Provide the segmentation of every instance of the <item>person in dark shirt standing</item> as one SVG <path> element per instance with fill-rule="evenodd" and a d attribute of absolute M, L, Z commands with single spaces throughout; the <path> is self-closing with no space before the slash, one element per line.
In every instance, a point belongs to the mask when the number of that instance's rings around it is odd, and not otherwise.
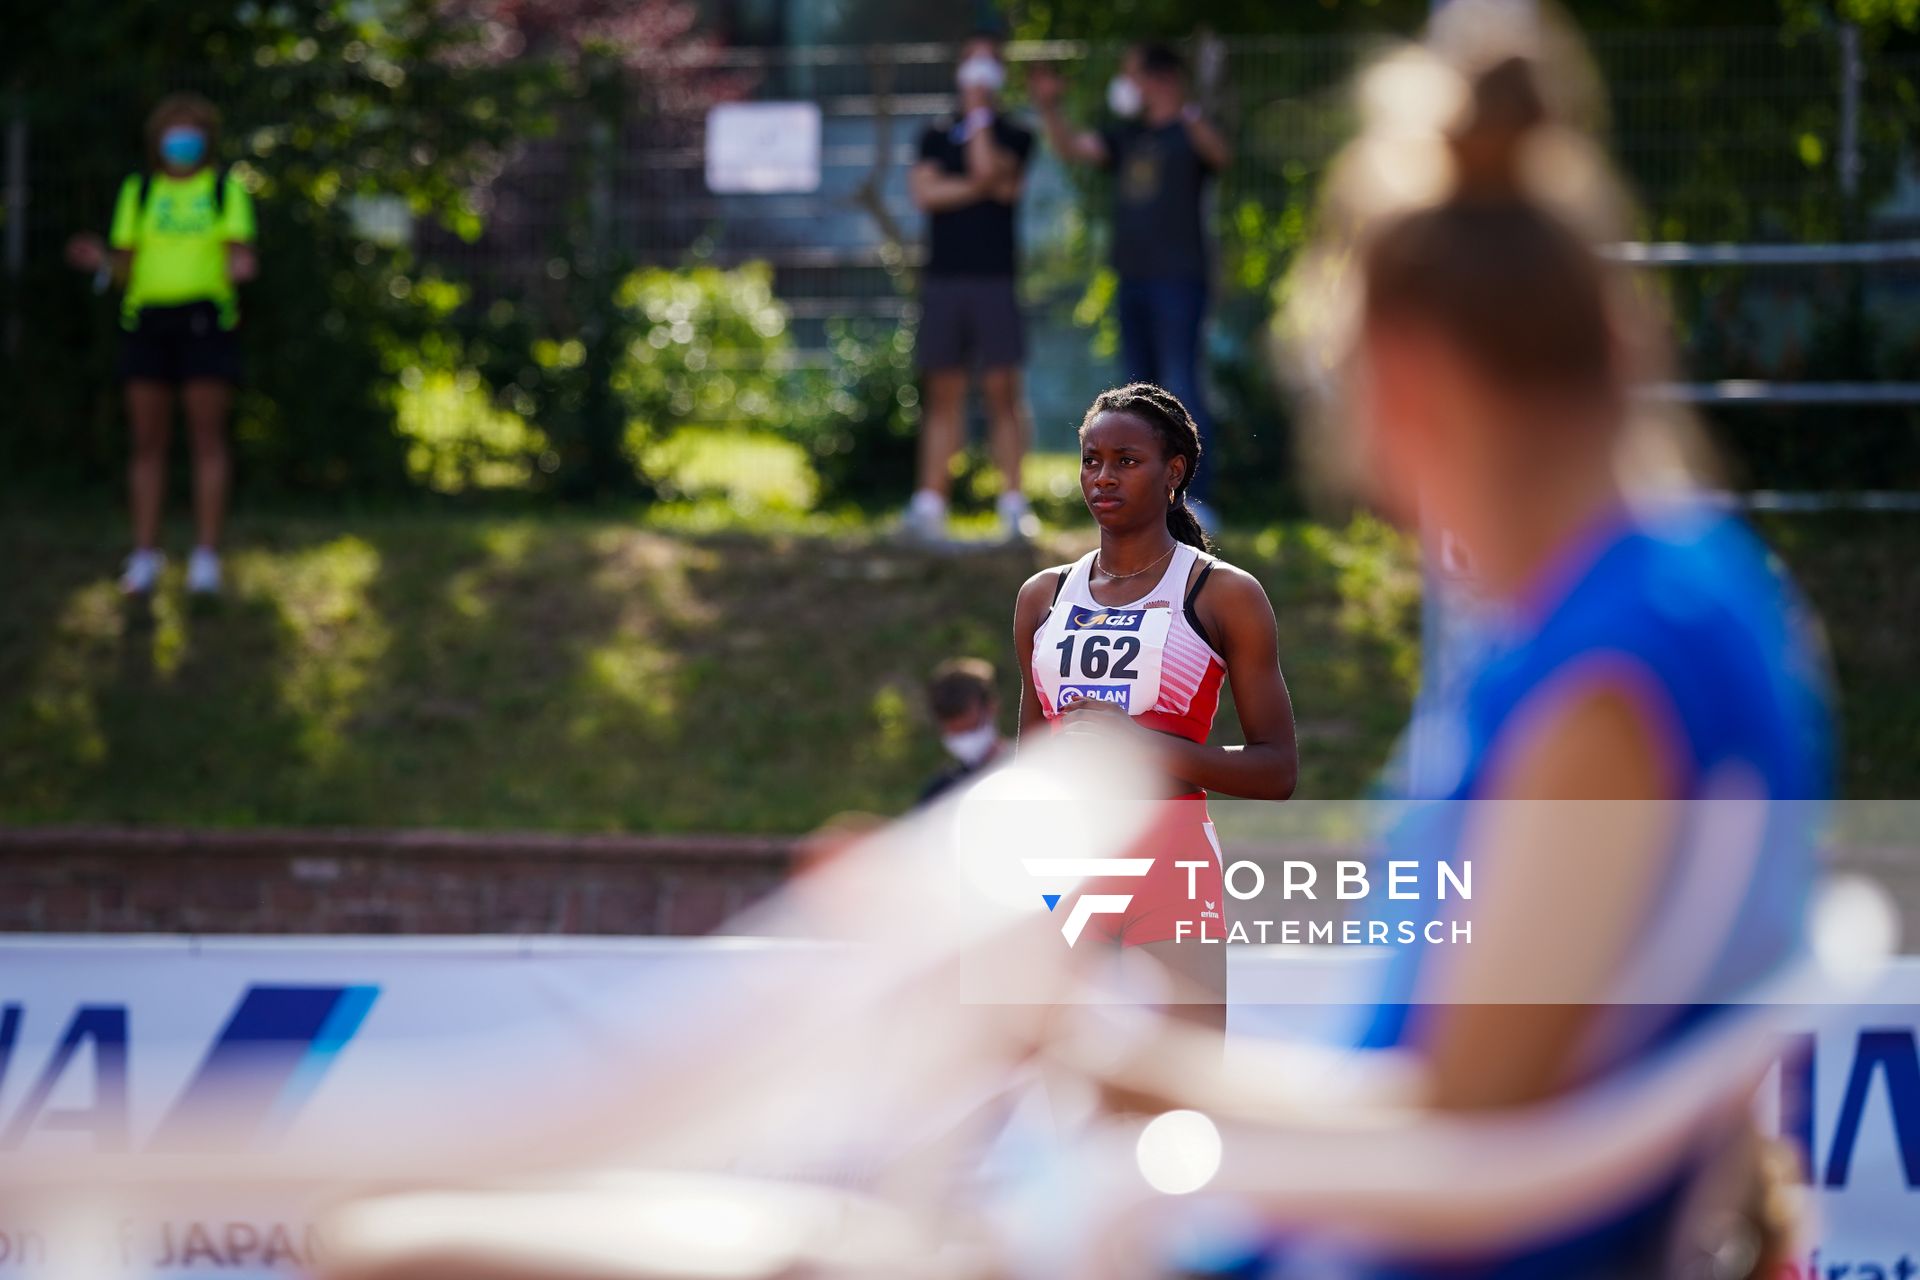
<path fill-rule="evenodd" d="M 1107 96 L 1116 120 L 1103 130 L 1074 131 L 1060 110 L 1064 81 L 1052 70 L 1036 69 L 1028 81 L 1051 145 L 1064 162 L 1099 166 L 1113 172 L 1114 197 L 1112 239 L 1124 381 L 1159 384 L 1188 408 L 1201 431 L 1206 457 L 1215 458 L 1201 372 L 1203 327 L 1208 296 L 1210 265 L 1204 212 L 1207 183 L 1231 161 L 1230 143 L 1190 99 L 1187 68 L 1181 55 L 1163 43 L 1142 43 L 1131 48 Z M 1208 471 L 1196 474 L 1189 495 L 1204 521 Z"/>
<path fill-rule="evenodd" d="M 909 188 L 916 207 L 928 215 L 928 252 L 924 267 L 916 360 L 923 377 L 923 403 L 917 488 L 908 509 L 905 528 L 909 536 L 936 543 L 944 538 L 952 458 L 960 447 L 969 374 L 977 369 L 989 420 L 991 455 L 1005 482 L 998 504 L 1003 529 L 1010 538 L 1030 537 L 1035 527 L 1020 485 L 1028 428 L 1021 374 L 1026 344 L 1016 291 L 1016 214 L 1034 134 L 1002 116 L 996 103 L 1006 75 L 997 37 L 979 34 L 964 44 L 955 76 L 961 104 L 957 115 L 931 124 L 922 134 Z"/>

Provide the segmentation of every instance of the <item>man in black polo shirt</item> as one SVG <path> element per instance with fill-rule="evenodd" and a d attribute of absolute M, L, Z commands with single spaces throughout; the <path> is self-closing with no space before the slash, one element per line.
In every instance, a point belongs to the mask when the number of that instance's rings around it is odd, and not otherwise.
<path fill-rule="evenodd" d="M 980 34 L 964 44 L 956 73 L 961 110 L 924 130 L 909 185 L 915 205 L 928 215 L 928 254 L 924 268 L 916 361 L 924 377 L 918 483 L 906 516 L 906 532 L 914 538 L 936 542 L 944 538 L 952 458 L 961 445 L 968 374 L 977 369 L 990 424 L 990 450 L 1005 483 L 998 505 L 1003 529 L 1011 539 L 1030 536 L 1034 526 L 1020 484 L 1028 427 L 1021 376 L 1026 346 L 1015 286 L 1017 254 L 1015 216 L 1034 135 L 1000 115 L 996 102 L 1005 77 L 998 38 Z"/>
<path fill-rule="evenodd" d="M 1096 165 L 1113 172 L 1113 263 L 1118 279 L 1117 303 L 1125 380 L 1153 382 L 1173 393 L 1191 412 L 1202 433 L 1203 447 L 1211 444 L 1211 422 L 1203 392 L 1201 343 L 1210 268 L 1203 200 L 1208 182 L 1231 161 L 1229 142 L 1190 99 L 1185 59 L 1164 43 L 1142 43 L 1130 49 L 1107 97 L 1115 119 L 1105 130 L 1076 132 L 1060 113 L 1064 81 L 1051 70 L 1036 69 L 1028 79 L 1050 143 L 1064 162 Z M 1203 504 L 1209 475 L 1218 471 L 1218 460 L 1210 457 L 1190 488 L 1190 498 Z"/>

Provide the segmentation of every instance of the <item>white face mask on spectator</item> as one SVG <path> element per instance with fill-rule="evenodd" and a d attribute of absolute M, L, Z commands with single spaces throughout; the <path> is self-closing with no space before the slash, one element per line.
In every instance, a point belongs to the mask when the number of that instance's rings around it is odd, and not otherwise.
<path fill-rule="evenodd" d="M 1143 96 L 1138 84 L 1130 77 L 1122 75 L 1115 77 L 1108 86 L 1107 99 L 1109 108 L 1117 117 L 1132 118 L 1140 114 L 1143 108 Z"/>
<path fill-rule="evenodd" d="M 978 88 L 993 93 L 999 92 L 1005 84 L 1005 70 L 997 59 L 987 54 L 975 54 L 959 64 L 956 73 L 956 82 L 960 89 Z"/>
<path fill-rule="evenodd" d="M 969 767 L 977 766 L 989 756 L 998 742 L 997 726 L 990 722 L 975 729 L 959 733 L 942 735 L 942 744 L 950 754 Z"/>

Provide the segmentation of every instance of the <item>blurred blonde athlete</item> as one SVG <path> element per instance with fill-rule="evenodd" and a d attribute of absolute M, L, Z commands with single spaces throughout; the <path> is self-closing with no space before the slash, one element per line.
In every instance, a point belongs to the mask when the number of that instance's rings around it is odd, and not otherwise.
<path fill-rule="evenodd" d="M 1444 1112 L 1489 1112 L 1540 1104 L 1595 1084 L 1682 1042 L 1721 1014 L 1720 1002 L 1782 973 L 1800 956 L 1815 865 L 1804 805 L 1828 794 L 1830 730 L 1819 651 L 1801 604 L 1747 527 L 1675 484 L 1659 495 L 1642 478 L 1647 442 L 1660 434 L 1635 401 L 1631 384 L 1661 372 L 1662 328 L 1596 246 L 1625 232 L 1625 200 L 1581 121 L 1591 81 L 1556 29 L 1506 6 L 1464 2 L 1442 13 L 1427 48 L 1388 58 L 1361 85 L 1369 126 L 1331 172 L 1319 237 L 1295 278 L 1293 330 L 1322 388 L 1331 388 L 1353 475 L 1373 502 L 1410 528 L 1424 518 L 1461 538 L 1501 622 L 1499 640 L 1453 694 L 1430 705 L 1432 750 L 1406 788 L 1417 806 L 1392 855 L 1423 862 L 1472 856 L 1479 865 L 1471 946 L 1399 948 L 1364 1041 L 1417 1063 L 1420 1106 Z M 1669 1275 L 1686 1252 L 1682 1208 L 1701 1171 L 1743 1142 L 1739 1125 L 1655 1171 L 1628 1201 L 1577 1206 L 1536 1238 L 1501 1256 L 1365 1259 L 1333 1274 L 1593 1277 Z M 1716 799 L 1758 802 L 1765 821 L 1709 871 L 1703 912 L 1698 844 L 1678 817 Z M 1663 998 L 1610 1005 L 1630 973 Z M 1429 898 L 1408 908 L 1417 919 L 1449 909 Z"/>

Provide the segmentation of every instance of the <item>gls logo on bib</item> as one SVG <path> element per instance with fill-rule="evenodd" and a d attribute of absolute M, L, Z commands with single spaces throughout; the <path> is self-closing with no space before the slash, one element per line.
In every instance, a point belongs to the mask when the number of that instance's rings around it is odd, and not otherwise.
<path fill-rule="evenodd" d="M 1079 607 L 1070 609 L 1065 626 L 1068 631 L 1091 631 L 1139 632 L 1146 611 Z"/>

